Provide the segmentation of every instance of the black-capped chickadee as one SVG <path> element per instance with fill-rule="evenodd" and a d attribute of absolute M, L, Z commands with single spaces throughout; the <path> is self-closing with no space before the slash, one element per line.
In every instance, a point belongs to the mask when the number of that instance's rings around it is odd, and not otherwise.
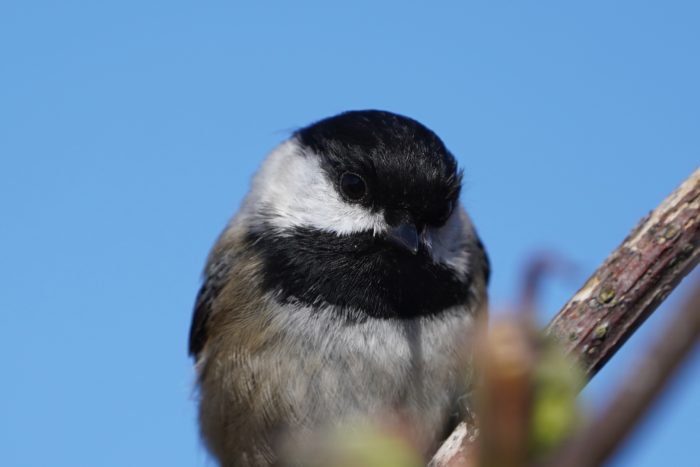
<path fill-rule="evenodd" d="M 384 111 L 349 111 L 298 130 L 265 159 L 242 206 L 221 235 L 210 254 L 195 307 L 189 341 L 189 353 L 195 357 L 200 393 L 200 427 L 208 448 L 224 466 L 268 466 L 278 461 L 280 441 L 361 420 L 397 413 L 416 433 L 426 457 L 448 431 L 465 393 L 471 356 L 469 332 L 477 315 L 485 308 L 489 269 L 487 256 L 470 220 L 459 202 L 461 175 L 455 159 L 435 133 L 414 120 Z"/>

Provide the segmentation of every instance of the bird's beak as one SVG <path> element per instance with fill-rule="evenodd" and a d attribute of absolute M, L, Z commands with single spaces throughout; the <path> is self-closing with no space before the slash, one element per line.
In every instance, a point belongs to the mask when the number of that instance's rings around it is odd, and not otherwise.
<path fill-rule="evenodd" d="M 411 223 L 404 223 L 392 228 L 387 231 L 387 237 L 391 242 L 415 255 L 418 252 L 421 239 L 415 225 Z"/>

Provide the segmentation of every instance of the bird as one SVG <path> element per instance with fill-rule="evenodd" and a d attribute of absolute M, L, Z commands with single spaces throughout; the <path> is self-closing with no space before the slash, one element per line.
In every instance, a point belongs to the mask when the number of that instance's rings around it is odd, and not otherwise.
<path fill-rule="evenodd" d="M 421 454 L 427 459 L 463 414 L 473 357 L 473 333 L 477 319 L 486 315 L 490 268 L 487 253 L 460 199 L 463 175 L 453 154 L 433 131 L 412 118 L 381 110 L 355 110 L 328 117 L 297 130 L 269 153 L 252 179 L 250 190 L 214 245 L 208 257 L 195 303 L 189 337 L 189 354 L 194 358 L 201 435 L 208 450 L 223 467 L 264 467 L 284 462 L 282 446 L 302 442 L 303 436 L 395 413 L 415 432 Z"/>

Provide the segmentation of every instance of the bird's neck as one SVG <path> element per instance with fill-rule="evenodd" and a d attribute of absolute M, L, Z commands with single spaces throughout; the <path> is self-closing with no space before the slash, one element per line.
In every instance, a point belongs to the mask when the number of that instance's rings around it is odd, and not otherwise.
<path fill-rule="evenodd" d="M 434 262 L 426 251 L 420 251 L 415 255 L 396 249 L 370 232 L 340 236 L 335 233 L 300 227 L 281 233 L 262 232 L 249 234 L 246 241 L 261 259 L 263 270 L 263 287 L 283 301 L 292 301 L 307 305 L 328 304 L 350 311 L 347 316 L 355 316 L 357 311 L 367 316 L 385 318 L 407 318 L 438 314 L 447 309 L 467 303 L 469 296 L 470 277 L 459 277 L 454 271 L 443 265 Z"/>

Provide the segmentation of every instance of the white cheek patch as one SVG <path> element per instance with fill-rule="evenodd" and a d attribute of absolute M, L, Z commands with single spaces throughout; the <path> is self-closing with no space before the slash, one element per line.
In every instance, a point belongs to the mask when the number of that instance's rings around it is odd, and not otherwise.
<path fill-rule="evenodd" d="M 387 229 L 382 213 L 371 211 L 364 207 L 346 202 L 337 191 L 334 185 L 320 165 L 319 158 L 312 154 L 305 154 L 297 141 L 291 139 L 278 146 L 266 159 L 253 181 L 251 191 L 244 202 L 240 216 L 247 219 L 253 225 L 263 221 L 277 229 L 283 234 L 287 230 L 297 227 L 310 227 L 342 235 L 346 235 L 357 232 L 372 231 L 375 235 Z"/>
<path fill-rule="evenodd" d="M 447 266 L 453 270 L 463 278 L 467 276 L 469 264 L 469 257 L 468 244 L 473 234 L 470 220 L 463 208 L 459 205 L 454 213 L 442 227 L 436 228 L 429 228 L 429 234 L 431 242 L 430 254 L 435 262 Z"/>

